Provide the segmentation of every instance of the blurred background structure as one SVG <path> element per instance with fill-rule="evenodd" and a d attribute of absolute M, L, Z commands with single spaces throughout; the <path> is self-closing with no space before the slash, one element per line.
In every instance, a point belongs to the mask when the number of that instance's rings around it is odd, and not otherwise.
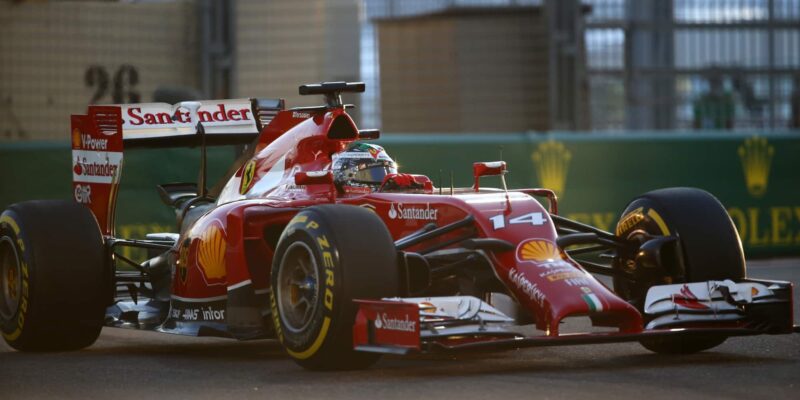
<path fill-rule="evenodd" d="M 67 121 L 63 116 L 82 110 L 86 104 L 152 101 L 174 102 L 186 98 L 285 97 L 290 105 L 307 105 L 309 101 L 296 95 L 300 83 L 328 80 L 364 80 L 369 91 L 346 100 L 359 106 L 354 116 L 364 125 L 395 132 L 472 132 L 739 129 L 783 129 L 800 127 L 800 0 L 228 0 L 50 1 L 0 0 L 0 140 L 63 138 Z"/>
<path fill-rule="evenodd" d="M 767 129 L 798 128 L 798 97 L 800 90 L 800 1 L 791 0 L 591 0 L 594 12 L 586 19 L 586 36 L 592 99 L 592 129 L 731 129 L 752 128 Z"/>

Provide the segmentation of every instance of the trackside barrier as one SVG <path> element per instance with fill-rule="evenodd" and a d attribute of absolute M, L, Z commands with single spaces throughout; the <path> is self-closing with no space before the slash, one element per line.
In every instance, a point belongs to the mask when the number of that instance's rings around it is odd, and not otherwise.
<path fill-rule="evenodd" d="M 379 142 L 399 164 L 402 171 L 428 175 L 436 186 L 450 187 L 451 171 L 455 186 L 469 186 L 473 183 L 472 162 L 503 160 L 508 164 L 508 187 L 549 187 L 559 195 L 559 210 L 562 215 L 612 231 L 619 215 L 632 197 L 650 190 L 671 186 L 694 186 L 713 192 L 725 205 L 740 232 L 747 257 L 762 257 L 800 255 L 800 131 L 766 132 L 629 132 L 617 134 L 581 133 L 443 134 L 385 134 Z M 162 149 L 126 151 L 118 208 L 117 233 L 124 236 L 142 237 L 147 232 L 173 230 L 174 213 L 160 202 L 154 186 L 160 182 L 196 182 L 199 162 L 197 149 Z M 69 198 L 77 195 L 71 192 L 70 145 L 66 142 L 33 142 L 29 143 L 0 143 L 0 208 L 18 201 L 39 198 Z M 233 147 L 220 147 L 209 150 L 210 182 L 224 173 L 234 159 Z M 486 176 L 481 186 L 501 184 Z"/>

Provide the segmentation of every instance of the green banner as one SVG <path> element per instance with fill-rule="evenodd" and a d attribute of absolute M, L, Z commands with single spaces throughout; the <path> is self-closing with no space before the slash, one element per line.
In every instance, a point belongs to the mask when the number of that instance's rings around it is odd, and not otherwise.
<path fill-rule="evenodd" d="M 454 186 L 472 186 L 472 162 L 503 160 L 509 165 L 508 183 L 511 188 L 548 187 L 559 193 L 560 214 L 612 231 L 620 212 L 632 198 L 649 190 L 674 186 L 690 186 L 705 189 L 717 196 L 727 208 L 740 233 L 748 257 L 800 255 L 800 132 L 770 133 L 644 133 L 617 134 L 553 133 L 549 134 L 387 134 L 379 141 L 399 163 L 401 171 L 428 175 L 436 186 L 449 187 L 452 173 Z M 160 202 L 154 185 L 169 182 L 197 182 L 199 151 L 195 149 L 126 151 L 118 212 L 118 235 L 128 237 L 140 237 L 149 232 L 175 231 L 173 211 Z M 71 157 L 68 143 L 50 143 L 0 144 L 0 207 L 19 201 L 41 198 L 71 198 Z M 234 159 L 234 148 L 226 147 L 209 149 L 210 182 L 223 175 Z M 500 186 L 496 178 L 485 178 L 483 185 Z"/>
<path fill-rule="evenodd" d="M 180 182 L 198 182 L 200 153 L 198 149 L 183 148 L 179 149 L 138 149 L 125 152 L 122 171 L 122 178 L 117 206 L 117 236 L 142 239 L 148 232 L 176 232 L 176 221 L 174 210 L 162 203 L 156 189 L 157 184 Z M 72 161 L 70 144 L 66 142 L 30 143 L 0 144 L 0 209 L 17 202 L 33 199 L 72 199 Z M 208 148 L 209 186 L 213 185 L 227 170 L 235 159 L 235 148 L 230 146 Z"/>
<path fill-rule="evenodd" d="M 559 197 L 559 210 L 562 215 L 612 231 L 621 212 L 635 196 L 654 189 L 678 186 L 698 187 L 713 193 L 727 208 L 740 233 L 747 257 L 800 255 L 800 131 L 764 134 L 717 132 L 706 133 L 688 132 L 629 133 L 620 134 L 579 134 L 575 133 L 484 135 L 387 135 L 381 142 L 398 161 L 403 171 L 429 175 L 436 185 L 450 186 L 450 176 L 452 171 L 455 187 L 472 185 L 472 162 L 502 160 L 508 162 L 509 172 L 507 179 L 510 187 L 545 187 L 555 190 Z"/>

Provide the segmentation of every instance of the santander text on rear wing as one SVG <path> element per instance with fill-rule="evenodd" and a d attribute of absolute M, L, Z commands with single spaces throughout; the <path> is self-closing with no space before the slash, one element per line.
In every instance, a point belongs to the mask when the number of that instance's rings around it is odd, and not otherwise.
<path fill-rule="evenodd" d="M 153 103 L 120 105 L 122 122 L 123 139 L 126 147 L 174 147 L 193 146 L 199 144 L 198 123 L 202 123 L 208 144 L 226 144 L 249 143 L 258 135 L 262 127 L 270 121 L 264 119 L 264 100 L 256 101 L 249 99 L 229 99 L 227 100 L 217 100 L 184 102 L 174 105 L 162 103 Z M 282 109 L 282 101 L 274 99 L 271 109 L 277 111 Z"/>
<path fill-rule="evenodd" d="M 277 113 L 284 109 L 284 100 L 252 99 L 229 99 L 185 102 L 174 105 L 162 103 L 153 103 L 99 106 L 89 106 L 86 115 L 71 115 L 71 126 L 73 177 L 73 190 L 75 200 L 86 205 L 92 210 L 105 234 L 113 235 L 116 196 L 120 179 L 123 160 L 123 148 L 152 147 L 192 147 L 204 143 L 210 145 L 243 144 L 252 142 Z"/>

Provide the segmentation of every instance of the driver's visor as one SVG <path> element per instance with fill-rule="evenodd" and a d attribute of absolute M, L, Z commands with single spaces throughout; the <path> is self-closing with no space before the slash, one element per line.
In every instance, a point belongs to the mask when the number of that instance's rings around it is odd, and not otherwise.
<path fill-rule="evenodd" d="M 397 173 L 397 170 L 393 163 L 388 162 L 382 165 L 373 165 L 357 171 L 352 178 L 353 181 L 363 183 L 379 184 L 383 182 L 384 177 L 389 174 L 393 174 Z"/>

